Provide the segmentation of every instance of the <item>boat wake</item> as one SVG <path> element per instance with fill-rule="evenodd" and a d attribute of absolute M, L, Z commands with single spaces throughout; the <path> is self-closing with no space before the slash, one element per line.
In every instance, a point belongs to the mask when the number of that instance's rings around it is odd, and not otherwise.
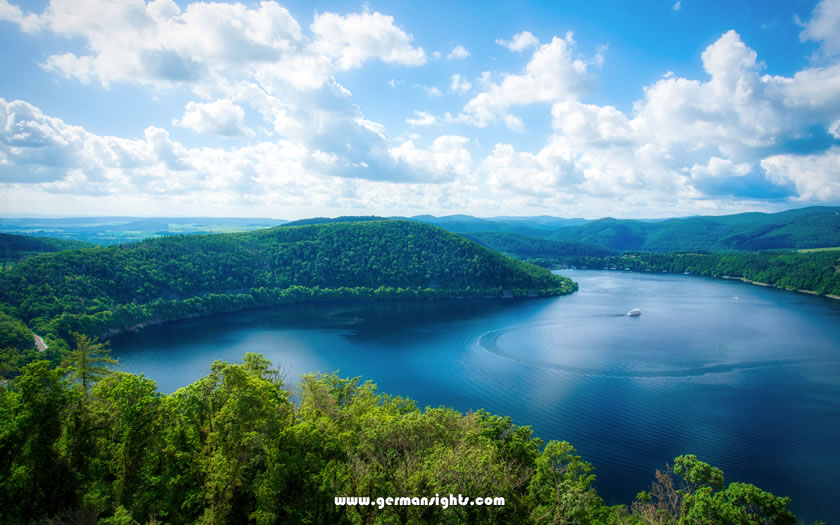
<path fill-rule="evenodd" d="M 521 363 L 539 368 L 556 370 L 577 375 L 622 378 L 671 378 L 692 377 L 725 373 L 741 370 L 786 366 L 817 362 L 838 362 L 834 359 L 784 359 L 745 361 L 730 363 L 719 363 L 695 367 L 658 370 L 615 370 L 574 366 L 537 359 L 522 355 L 513 354 L 506 351 L 499 345 L 499 338 L 514 328 L 506 328 L 486 332 L 477 338 L 476 345 L 482 349 L 497 356 Z"/>

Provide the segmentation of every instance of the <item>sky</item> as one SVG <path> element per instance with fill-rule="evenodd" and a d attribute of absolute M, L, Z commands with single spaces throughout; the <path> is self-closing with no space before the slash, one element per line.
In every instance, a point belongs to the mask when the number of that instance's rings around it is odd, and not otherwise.
<path fill-rule="evenodd" d="M 0 214 L 8 216 L 227 216 L 293 219 L 316 216 L 448 214 L 644 218 L 724 214 L 840 204 L 840 0 L 732 1 L 709 0 L 545 2 L 370 1 L 366 2 L 193 2 L 166 0 L 59 0 L 20 2 L 0 0 Z"/>

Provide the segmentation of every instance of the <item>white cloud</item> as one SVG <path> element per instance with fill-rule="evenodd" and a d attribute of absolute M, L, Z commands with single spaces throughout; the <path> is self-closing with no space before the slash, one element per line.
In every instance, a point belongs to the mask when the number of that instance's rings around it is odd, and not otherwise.
<path fill-rule="evenodd" d="M 522 75 L 509 74 L 504 76 L 500 84 L 487 81 L 483 91 L 471 99 L 464 107 L 461 114 L 461 119 L 480 127 L 486 126 L 500 116 L 504 117 L 511 106 L 542 102 L 547 103 L 564 100 L 574 100 L 594 89 L 594 82 L 589 70 L 589 63 L 572 56 L 575 45 L 571 32 L 563 40 L 555 36 L 550 43 L 540 46 L 535 52 Z"/>
<path fill-rule="evenodd" d="M 731 160 L 713 156 L 711 157 L 706 165 L 695 164 L 690 170 L 692 177 L 698 178 L 708 176 L 719 178 L 724 177 L 741 177 L 750 173 L 751 169 L 748 163 L 735 164 Z"/>
<path fill-rule="evenodd" d="M 208 134 L 214 134 L 226 136 L 237 136 L 244 135 L 253 136 L 254 132 L 243 124 L 245 113 L 241 107 L 226 99 L 222 99 L 209 103 L 202 103 L 191 101 L 186 105 L 185 112 L 181 119 L 175 120 L 172 124 L 191 129 L 197 133 Z"/>
<path fill-rule="evenodd" d="M 707 210 L 704 206 L 713 206 L 719 211 L 736 204 L 747 209 L 767 199 L 793 198 L 809 202 L 837 200 L 837 170 L 830 171 L 839 153 L 810 156 L 767 155 L 788 141 L 807 140 L 810 127 L 817 125 L 835 134 L 840 115 L 839 66 L 816 67 L 802 70 L 790 77 L 761 75 L 764 64 L 733 30 L 724 34 L 701 54 L 708 80 L 694 80 L 667 75 L 645 89 L 645 97 L 634 105 L 633 114 L 628 115 L 614 107 L 586 104 L 573 97 L 556 100 L 554 95 L 532 96 L 533 90 L 501 89 L 506 79 L 486 89 L 487 99 L 476 97 L 471 103 L 484 102 L 486 123 L 500 116 L 508 120 L 503 103 L 489 104 L 490 94 L 518 93 L 520 103 L 552 101 L 552 125 L 556 132 L 537 153 L 518 152 L 510 145 L 499 145 L 481 164 L 495 186 L 536 199 L 545 204 L 556 201 L 551 192 L 573 192 L 578 200 L 612 199 L 618 208 L 644 207 Z M 515 99 L 511 96 L 498 98 L 508 104 Z M 531 88 L 522 77 L 515 80 Z"/>
<path fill-rule="evenodd" d="M 834 146 L 824 152 L 810 155 L 792 155 L 788 154 L 774 155 L 761 160 L 761 166 L 765 171 L 770 179 L 780 184 L 790 181 L 794 184 L 798 193 L 798 199 L 804 201 L 835 201 L 840 200 L 840 153 L 840 147 Z"/>
<path fill-rule="evenodd" d="M 678 0 L 673 4 L 672 9 L 674 11 L 679 11 L 681 8 L 681 0 Z"/>
<path fill-rule="evenodd" d="M 532 47 L 536 47 L 540 44 L 538 38 L 528 31 L 522 31 L 522 32 L 515 34 L 509 42 L 501 39 L 497 39 L 496 43 L 505 47 L 514 52 L 521 52 L 526 49 Z"/>
<path fill-rule="evenodd" d="M 337 60 L 339 70 L 347 70 L 360 67 L 364 62 L 372 58 L 378 58 L 387 63 L 415 66 L 423 65 L 426 60 L 423 49 L 412 47 L 413 37 L 394 25 L 393 17 L 376 13 L 351 14 L 345 17 L 332 13 L 325 13 L 316 16 L 311 28 L 316 38 L 312 47 Z"/>
<path fill-rule="evenodd" d="M 344 151 L 341 155 L 311 148 L 292 140 L 261 142 L 238 148 L 188 148 L 173 140 L 164 129 L 148 127 L 142 138 L 129 139 L 96 135 L 43 114 L 39 109 L 23 101 L 0 100 L 0 185 L 4 192 L 27 191 L 57 195 L 120 195 L 132 198 L 154 195 L 172 198 L 211 193 L 210 198 L 235 195 L 237 199 L 260 199 L 271 194 L 282 204 L 309 202 L 337 202 L 347 198 L 351 188 L 361 184 L 385 193 L 391 184 L 380 179 L 436 183 L 470 175 L 471 157 L 463 137 L 443 136 L 434 141 L 427 151 L 409 141 L 395 148 L 365 151 L 358 158 Z M 357 124 L 375 137 L 380 131 L 375 123 L 361 119 Z M 347 144 L 352 149 L 363 144 L 356 141 Z"/>
<path fill-rule="evenodd" d="M 451 80 L 449 88 L 449 93 L 465 93 L 472 89 L 472 85 L 466 78 L 462 78 L 460 74 L 454 74 L 451 76 Z"/>
<path fill-rule="evenodd" d="M 513 146 L 508 144 L 496 144 L 490 155 L 481 162 L 481 170 L 487 175 L 489 183 L 498 189 L 507 190 L 528 195 L 553 196 L 559 191 L 572 192 L 584 179 L 583 171 L 577 166 L 577 154 L 560 139 L 554 139 L 536 154 L 525 152 L 516 152 Z"/>
<path fill-rule="evenodd" d="M 821 0 L 813 10 L 812 17 L 804 26 L 803 30 L 800 34 L 801 41 L 810 40 L 820 42 L 823 54 L 827 56 L 835 56 L 840 54 L 840 0 Z"/>
<path fill-rule="evenodd" d="M 828 128 L 828 132 L 836 139 L 840 139 L 840 120 L 835 120 Z"/>
<path fill-rule="evenodd" d="M 465 59 L 470 56 L 470 52 L 465 48 L 461 45 L 456 45 L 450 52 L 447 56 L 447 60 L 461 59 Z"/>
<path fill-rule="evenodd" d="M 406 119 L 406 123 L 413 127 L 420 126 L 427 126 L 434 125 L 437 121 L 436 117 L 430 113 L 415 110 L 414 115 L 418 118 L 410 118 Z"/>
<path fill-rule="evenodd" d="M 436 139 L 428 150 L 418 149 L 411 140 L 389 150 L 394 159 L 403 163 L 425 174 L 433 174 L 440 178 L 449 178 L 453 176 L 467 177 L 470 173 L 472 162 L 471 153 L 463 147 L 470 140 L 460 136 L 441 136 Z"/>
<path fill-rule="evenodd" d="M 0 206 L 8 208 L 36 198 L 60 204 L 63 194 L 117 196 L 137 202 L 152 197 L 198 208 L 202 200 L 232 209 L 276 210 L 281 206 L 373 211 L 405 206 L 496 215 L 503 212 L 596 215 L 630 213 L 635 216 L 761 208 L 768 198 L 800 202 L 838 201 L 838 147 L 810 155 L 789 155 L 788 143 L 809 141 L 814 129 L 840 139 L 840 63 L 821 60 L 789 76 L 770 76 L 756 53 L 732 30 L 707 47 L 701 58 L 706 75 L 696 79 L 667 74 L 649 86 L 630 112 L 587 102 L 595 87 L 594 72 L 603 62 L 603 48 L 587 58 L 580 55 L 570 34 L 541 45 L 529 31 L 501 43 L 516 53 L 535 46 L 526 66 L 519 72 L 485 72 L 471 82 L 456 73 L 441 87 L 416 85 L 432 97 L 476 91 L 457 116 L 417 111 L 404 121 L 416 132 L 394 140 L 384 125 L 366 116 L 335 77 L 375 60 L 400 67 L 424 64 L 427 55 L 391 17 L 379 14 L 319 14 L 304 28 L 283 8 L 271 1 L 256 6 L 192 3 L 182 9 L 170 0 L 117 2 L 54 0 L 41 14 L 31 14 L 0 0 L 0 18 L 19 24 L 24 31 L 45 31 L 78 39 L 82 46 L 47 57 L 44 67 L 59 74 L 98 84 L 129 82 L 150 86 L 156 93 L 173 86 L 196 95 L 172 123 L 203 133 L 249 136 L 250 145 L 227 149 L 186 147 L 157 126 L 134 138 L 100 136 L 47 115 L 24 101 L 0 102 Z M 479 156 L 480 142 L 449 134 L 433 139 L 423 135 L 433 125 L 499 123 L 514 131 L 527 130 L 529 122 L 513 110 L 532 103 L 550 107 L 553 133 L 529 152 L 501 142 Z M 822 2 L 802 36 L 820 42 L 828 56 L 833 35 L 820 29 L 837 3 Z M 276 135 L 263 142 L 245 125 L 246 117 L 266 122 L 260 129 Z"/>
<path fill-rule="evenodd" d="M 635 142 L 634 131 L 629 120 L 622 112 L 611 106 L 586 105 L 576 101 L 566 101 L 554 104 L 552 108 L 553 127 L 579 146 L 592 146 L 597 147 L 620 146 Z"/>
<path fill-rule="evenodd" d="M 185 84 L 198 91 L 206 88 L 205 83 L 229 82 L 243 77 L 270 78 L 275 85 L 279 79 L 298 89 L 319 89 L 333 72 L 358 68 L 371 59 L 410 67 L 422 65 L 426 59 L 423 49 L 412 45 L 413 37 L 395 25 L 393 18 L 377 12 L 343 15 L 332 13 L 316 14 L 310 27 L 312 34 L 309 38 L 288 10 L 273 1 L 265 1 L 252 9 L 241 4 L 194 2 L 182 10 L 171 0 L 110 2 L 105 0 L 52 0 L 42 13 L 23 16 L 19 9 L 2 1 L 0 15 L 21 25 L 22 30 L 47 30 L 59 35 L 83 39 L 88 54 L 65 53 L 48 56 L 44 64 L 45 69 L 86 82 L 97 81 L 106 86 L 114 82 L 143 83 L 158 86 Z"/>

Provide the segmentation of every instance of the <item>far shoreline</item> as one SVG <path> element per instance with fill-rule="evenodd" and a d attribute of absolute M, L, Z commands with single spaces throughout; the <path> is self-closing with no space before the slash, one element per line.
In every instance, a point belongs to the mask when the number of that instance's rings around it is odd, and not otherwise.
<path fill-rule="evenodd" d="M 642 271 L 637 271 L 630 269 L 595 268 L 567 267 L 554 267 L 550 271 L 574 270 L 593 271 L 603 271 L 627 273 L 642 274 L 681 275 L 693 277 L 701 277 L 719 280 L 724 280 L 739 281 L 748 284 L 777 289 L 779 290 L 798 293 L 840 301 L 840 295 L 830 294 L 821 294 L 813 290 L 787 288 L 770 283 L 755 281 L 742 277 L 724 275 L 720 276 L 703 275 L 683 272 L 665 272 L 652 270 Z"/>

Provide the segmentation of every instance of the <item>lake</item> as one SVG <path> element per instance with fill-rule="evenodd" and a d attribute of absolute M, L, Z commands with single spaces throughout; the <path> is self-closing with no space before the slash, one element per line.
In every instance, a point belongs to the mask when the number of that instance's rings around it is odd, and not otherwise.
<path fill-rule="evenodd" d="M 688 276 L 570 269 L 561 273 L 580 283 L 579 293 L 557 298 L 313 304 L 234 313 L 171 323 L 112 338 L 113 356 L 120 358 L 120 370 L 146 374 L 169 393 L 207 374 L 214 359 L 240 362 L 245 352 L 260 352 L 283 367 L 290 383 L 301 373 L 340 371 L 341 376 L 359 376 L 374 381 L 386 393 L 411 397 L 421 406 L 450 406 L 462 411 L 484 408 L 492 413 L 511 416 L 517 424 L 531 425 L 540 438 L 570 441 L 596 468 L 598 492 L 609 502 L 629 504 L 638 491 L 648 490 L 655 471 L 680 454 L 691 453 L 724 471 L 727 482 L 744 481 L 793 499 L 792 509 L 801 520 L 840 520 L 840 368 L 840 302 L 743 283 Z M 639 318 L 625 315 L 632 307 L 642 309 Z"/>

